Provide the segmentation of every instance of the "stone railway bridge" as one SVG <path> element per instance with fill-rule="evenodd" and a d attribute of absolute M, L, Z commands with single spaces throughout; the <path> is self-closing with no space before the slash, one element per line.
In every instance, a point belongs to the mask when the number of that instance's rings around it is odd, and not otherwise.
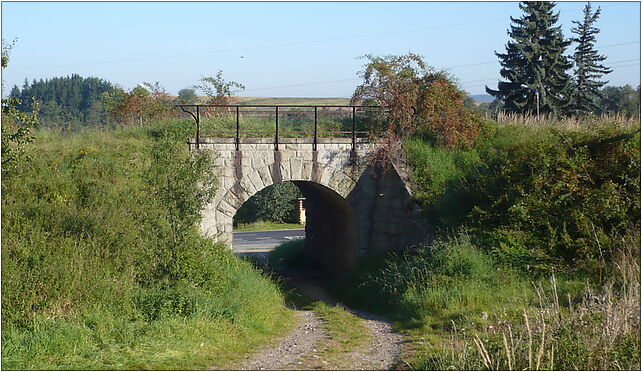
<path fill-rule="evenodd" d="M 213 151 L 219 184 L 215 198 L 203 209 L 200 230 L 205 236 L 231 244 L 233 217 L 244 202 L 260 190 L 280 182 L 291 181 L 299 188 L 306 199 L 306 254 L 336 276 L 355 267 L 358 258 L 377 252 L 408 247 L 424 241 L 428 235 L 426 222 L 422 218 L 421 210 L 412 200 L 405 169 L 397 165 L 385 172 L 372 166 L 367 159 L 377 145 L 364 138 L 356 138 L 354 124 L 351 138 L 317 137 L 316 124 L 313 138 L 279 138 L 277 121 L 277 136 L 272 138 L 240 138 L 238 111 L 236 137 L 202 137 L 197 128 L 197 137 L 189 143 L 192 151 Z M 187 111 L 199 106 L 183 105 L 182 110 Z M 198 115 L 192 114 L 199 126 Z"/>

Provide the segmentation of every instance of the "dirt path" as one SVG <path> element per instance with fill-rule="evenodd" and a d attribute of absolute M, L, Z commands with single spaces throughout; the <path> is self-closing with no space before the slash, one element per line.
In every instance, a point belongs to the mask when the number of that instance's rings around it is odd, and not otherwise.
<path fill-rule="evenodd" d="M 349 370 L 392 370 L 398 362 L 398 357 L 401 351 L 401 346 L 403 342 L 403 336 L 393 331 L 391 324 L 385 320 L 365 313 L 352 311 L 357 315 L 364 319 L 364 324 L 370 329 L 371 337 L 371 341 L 365 349 L 360 350 L 356 350 L 349 355 L 347 359 L 356 362 L 349 368 L 341 368 Z"/>
<path fill-rule="evenodd" d="M 299 322 L 298 326 L 289 334 L 277 340 L 276 345 L 265 347 L 249 357 L 238 367 L 241 370 L 291 370 L 293 365 L 297 365 L 300 359 L 309 354 L 317 351 L 315 348 L 321 340 L 327 338 L 327 334 L 322 325 L 323 321 L 313 311 L 308 311 L 298 310 L 296 314 Z"/>
<path fill-rule="evenodd" d="M 370 335 L 370 341 L 345 354 L 328 356 L 325 352 L 332 342 L 324 326 L 325 321 L 313 312 L 298 310 L 296 315 L 299 320 L 298 326 L 289 334 L 277 340 L 276 344 L 263 348 L 247 358 L 237 368 L 241 370 L 306 370 L 311 369 L 334 370 L 389 370 L 394 368 L 397 363 L 403 340 L 403 336 L 393 331 L 390 323 L 384 319 L 367 313 L 347 309 L 361 318 L 364 325 L 368 328 Z M 309 297 L 326 302 L 330 305 L 336 305 L 337 302 L 327 295 L 323 289 L 308 282 L 294 279 L 296 287 Z"/>

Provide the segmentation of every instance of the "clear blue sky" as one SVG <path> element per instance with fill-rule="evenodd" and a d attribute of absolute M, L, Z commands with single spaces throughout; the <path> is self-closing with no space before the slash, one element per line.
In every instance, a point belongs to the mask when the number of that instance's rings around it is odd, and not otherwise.
<path fill-rule="evenodd" d="M 493 51 L 504 51 L 510 16 L 519 17 L 521 13 L 516 2 L 300 2 L 244 2 L 225 3 L 209 2 L 2 2 L 2 38 L 8 41 L 18 38 L 9 66 L 3 73 L 4 86 L 7 91 L 15 84 L 21 86 L 24 79 L 44 79 L 77 73 L 83 76 L 96 76 L 130 89 L 142 82 L 160 82 L 171 94 L 197 83 L 201 76 L 210 76 L 223 69 L 225 79 L 243 83 L 247 89 L 238 95 L 249 96 L 315 97 L 349 97 L 359 81 L 357 75 L 365 61 L 356 58 L 367 53 L 377 55 L 415 53 L 423 56 L 430 65 L 440 68 L 452 67 L 449 71 L 458 79 L 462 87 L 471 94 L 484 93 L 484 84 L 495 87 L 499 77 L 499 65 Z M 597 25 L 601 30 L 597 43 L 614 72 L 607 76 L 610 85 L 640 85 L 640 2 L 593 2 L 603 10 Z M 585 2 L 560 2 L 556 8 L 566 37 L 570 37 L 571 20 L 580 20 Z"/>

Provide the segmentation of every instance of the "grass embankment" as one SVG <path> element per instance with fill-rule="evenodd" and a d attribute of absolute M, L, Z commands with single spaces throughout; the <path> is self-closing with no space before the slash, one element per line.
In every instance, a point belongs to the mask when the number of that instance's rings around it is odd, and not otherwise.
<path fill-rule="evenodd" d="M 305 227 L 304 225 L 293 223 L 279 223 L 268 221 L 259 221 L 251 223 L 245 224 L 240 224 L 234 227 L 233 231 L 236 232 L 260 231 L 283 230 L 301 229 Z"/>
<path fill-rule="evenodd" d="M 396 321 L 397 329 L 407 333 L 409 342 L 403 359 L 415 369 L 640 369 L 640 253 L 639 226 L 640 204 L 640 146 L 639 125 L 625 128 L 610 124 L 576 130 L 504 126 L 488 123 L 471 149 L 455 150 L 438 147 L 429 141 L 416 138 L 405 144 L 416 187 L 415 196 L 436 226 L 437 234 L 434 244 L 409 253 L 370 257 L 361 262 L 359 270 L 333 288 L 334 293 L 349 306 L 385 315 Z M 281 261 L 300 260 L 293 247 L 281 255 Z"/>
<path fill-rule="evenodd" d="M 438 228 L 436 243 L 413 254 L 392 255 L 375 262 L 352 279 L 361 287 L 362 306 L 379 308 L 382 301 L 387 304 L 387 312 L 399 320 L 398 327 L 410 334 L 409 364 L 419 369 L 640 369 L 640 296 L 639 226 L 640 204 L 640 128 L 627 122 L 625 126 L 603 123 L 594 127 L 570 130 L 552 127 L 533 128 L 487 123 L 472 149 L 452 150 L 438 147 L 419 138 L 405 144 L 416 185 L 415 195 Z"/>
<path fill-rule="evenodd" d="M 213 189 L 207 182 L 210 163 L 206 155 L 190 156 L 184 143 L 185 132 L 161 123 L 150 128 L 133 130 L 91 131 L 65 136 L 45 131 L 36 132 L 35 141 L 27 150 L 32 159 L 23 162 L 17 172 L 2 181 L 2 369 L 192 369 L 224 364 L 288 329 L 294 320 L 278 288 L 247 263 L 234 257 L 227 248 L 200 237 L 195 227 L 202 204 Z"/>

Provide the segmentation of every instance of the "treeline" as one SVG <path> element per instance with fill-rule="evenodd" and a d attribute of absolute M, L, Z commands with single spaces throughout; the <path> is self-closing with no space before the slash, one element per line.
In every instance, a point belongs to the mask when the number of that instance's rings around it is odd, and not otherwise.
<path fill-rule="evenodd" d="M 172 115 L 172 105 L 178 103 L 196 103 L 199 99 L 194 89 L 182 89 L 177 97 L 170 96 L 159 83 L 145 83 L 128 91 L 108 81 L 95 77 L 85 77 L 76 74 L 69 76 L 29 82 L 25 81 L 23 87 L 13 86 L 9 97 L 19 99 L 21 103 L 16 107 L 20 112 L 27 113 L 37 112 L 39 120 L 36 126 L 44 128 L 58 128 L 70 131 L 74 131 L 84 127 L 110 127 L 142 123 L 150 120 Z M 600 89 L 600 96 L 595 114 L 623 114 L 631 117 L 640 115 L 640 85 L 634 88 L 629 85 L 623 86 L 606 86 Z M 473 99 L 469 97 L 464 102 L 470 109 L 483 114 L 491 114 L 507 109 L 498 98 L 493 102 L 476 105 Z"/>
<path fill-rule="evenodd" d="M 203 77 L 198 85 L 180 90 L 177 97 L 171 96 L 158 82 L 152 83 L 145 82 L 128 91 L 117 85 L 96 77 L 85 78 L 75 74 L 69 76 L 29 82 L 25 80 L 22 88 L 13 87 L 9 98 L 14 99 L 16 109 L 24 113 L 35 113 L 40 118 L 36 126 L 47 128 L 60 128 L 71 131 L 86 127 L 112 127 L 146 122 L 170 117 L 178 114 L 172 108 L 173 104 L 197 103 L 199 99 L 194 89 L 200 89 L 206 96 L 201 100 L 205 103 L 222 104 L 229 104 L 233 88 L 244 89 L 243 85 L 233 81 L 224 81 L 221 70 L 213 77 Z"/>
<path fill-rule="evenodd" d="M 117 85 L 102 79 L 94 77 L 85 78 L 75 74 L 70 76 L 30 82 L 26 81 L 21 89 L 14 85 L 9 96 L 20 101 L 16 109 L 26 113 L 37 113 L 39 118 L 37 126 L 45 128 L 60 128 L 71 131 L 84 127 L 111 127 L 124 124 L 129 124 L 155 118 L 159 118 L 169 115 L 174 99 L 158 84 L 144 83 L 129 91 L 125 90 Z"/>
<path fill-rule="evenodd" d="M 9 97 L 20 99 L 20 104 L 16 107 L 23 112 L 30 112 L 37 111 L 40 118 L 40 125 L 44 127 L 56 127 L 64 124 L 75 127 L 86 126 L 97 126 L 104 125 L 109 113 L 104 106 L 105 97 L 119 89 L 114 84 L 99 78 L 93 77 L 85 78 L 76 74 L 66 77 L 58 77 L 46 80 L 34 80 L 30 84 L 26 79 L 21 89 L 14 85 Z"/>

